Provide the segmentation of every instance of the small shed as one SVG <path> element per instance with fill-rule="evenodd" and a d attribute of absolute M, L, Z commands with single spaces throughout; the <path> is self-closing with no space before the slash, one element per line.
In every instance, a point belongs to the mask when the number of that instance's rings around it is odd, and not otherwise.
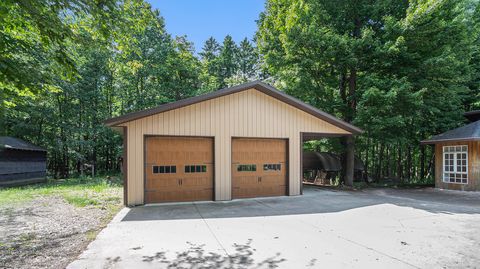
<path fill-rule="evenodd" d="M 316 172 L 312 173 L 312 171 L 320 171 L 325 173 L 325 177 L 329 179 L 336 176 L 342 169 L 342 164 L 341 157 L 336 154 L 328 152 L 320 152 L 304 151 L 302 163 L 304 172 L 304 176 L 310 177 L 314 177 L 319 174 Z M 363 161 L 355 155 L 354 160 L 354 180 L 359 181 L 363 180 L 363 176 L 365 168 Z"/>
<path fill-rule="evenodd" d="M 34 183 L 43 182 L 46 180 L 46 150 L 42 148 L 20 139 L 11 137 L 0 137 L 0 187 L 4 187 L 22 185 Z"/>
<path fill-rule="evenodd" d="M 424 145 L 435 145 L 435 185 L 437 188 L 458 190 L 480 190 L 480 110 L 464 113 L 464 115 L 471 123 L 432 137 L 420 142 Z"/>
<path fill-rule="evenodd" d="M 303 170 L 320 170 L 328 172 L 336 172 L 341 171 L 342 167 L 339 157 L 335 154 L 327 152 L 317 152 L 305 151 L 303 154 Z"/>

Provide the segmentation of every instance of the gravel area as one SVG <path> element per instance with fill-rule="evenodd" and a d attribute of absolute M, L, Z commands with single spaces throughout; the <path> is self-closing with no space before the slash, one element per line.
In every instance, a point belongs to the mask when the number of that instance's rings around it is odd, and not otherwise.
<path fill-rule="evenodd" d="M 0 268 L 64 268 L 80 254 L 90 241 L 94 239 L 97 233 L 111 218 L 111 209 L 96 206 L 78 207 L 69 204 L 61 196 L 44 196 L 21 204 L 0 207 Z"/>

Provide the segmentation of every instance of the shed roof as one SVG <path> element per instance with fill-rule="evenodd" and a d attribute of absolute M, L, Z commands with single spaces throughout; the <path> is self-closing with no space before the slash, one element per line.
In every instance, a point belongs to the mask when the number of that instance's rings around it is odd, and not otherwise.
<path fill-rule="evenodd" d="M 328 152 L 321 152 L 303 151 L 303 159 L 302 164 L 304 169 L 317 169 L 327 171 L 342 171 L 342 166 L 341 157 L 336 154 Z M 366 169 L 362 160 L 356 156 L 354 156 L 354 170 L 360 170 L 362 171 Z"/>
<path fill-rule="evenodd" d="M 37 146 L 25 141 L 18 138 L 10 137 L 6 136 L 2 136 L 1 138 L 0 136 L 0 149 L 14 149 L 19 150 L 40 151 L 46 151 L 46 150 L 38 146 Z"/>
<path fill-rule="evenodd" d="M 364 132 L 361 129 L 303 102 L 261 81 L 254 81 L 232 87 L 219 90 L 199 96 L 193 97 L 162 105 L 149 109 L 130 113 L 117 117 L 105 120 L 104 123 L 108 126 L 117 126 L 120 124 L 156 114 L 179 108 L 212 99 L 239 92 L 253 88 L 270 96 L 295 107 L 303 111 L 354 134 L 360 134 Z"/>
<path fill-rule="evenodd" d="M 466 125 L 443 133 L 432 137 L 429 139 L 421 141 L 421 144 L 434 144 L 439 142 L 450 141 L 471 141 L 480 140 L 480 121 L 476 121 Z"/>
<path fill-rule="evenodd" d="M 480 120 L 480 110 L 472 110 L 474 111 L 469 111 L 464 113 L 464 117 L 465 117 L 471 122 L 477 121 Z"/>
<path fill-rule="evenodd" d="M 304 168 L 309 169 L 318 169 L 328 171 L 340 171 L 342 168 L 340 160 L 336 154 L 325 152 L 313 152 L 305 151 L 303 154 L 303 160 L 302 164 Z"/>

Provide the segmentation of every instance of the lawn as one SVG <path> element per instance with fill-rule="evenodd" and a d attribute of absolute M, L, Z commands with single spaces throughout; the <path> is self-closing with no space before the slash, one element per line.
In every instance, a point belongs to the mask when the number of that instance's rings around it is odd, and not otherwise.
<path fill-rule="evenodd" d="M 109 177 L 82 177 L 63 180 L 51 181 L 47 183 L 18 187 L 0 189 L 0 207 L 21 203 L 40 197 L 54 195 L 63 197 L 68 202 L 73 205 L 81 207 L 90 205 L 95 206 L 103 206 L 116 205 L 120 202 L 122 186 L 118 176 Z"/>
<path fill-rule="evenodd" d="M 28 186 L 0 189 L 0 268 L 62 268 L 77 257 L 86 246 L 122 207 L 122 201 L 123 188 L 119 176 L 94 177 L 96 178 L 87 177 L 73 178 Z"/>

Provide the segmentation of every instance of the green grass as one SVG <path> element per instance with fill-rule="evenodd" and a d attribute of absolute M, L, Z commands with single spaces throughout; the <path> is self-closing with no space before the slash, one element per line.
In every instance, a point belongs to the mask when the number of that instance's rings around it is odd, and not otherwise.
<path fill-rule="evenodd" d="M 39 197 L 53 195 L 63 197 L 69 203 L 78 207 L 92 206 L 107 207 L 120 204 L 122 197 L 122 187 L 120 178 L 116 176 L 114 177 L 94 177 L 96 178 L 86 177 L 72 178 L 63 180 L 51 181 L 47 183 L 38 184 L 26 186 L 0 189 L 0 206 L 11 205 L 26 202 Z"/>

